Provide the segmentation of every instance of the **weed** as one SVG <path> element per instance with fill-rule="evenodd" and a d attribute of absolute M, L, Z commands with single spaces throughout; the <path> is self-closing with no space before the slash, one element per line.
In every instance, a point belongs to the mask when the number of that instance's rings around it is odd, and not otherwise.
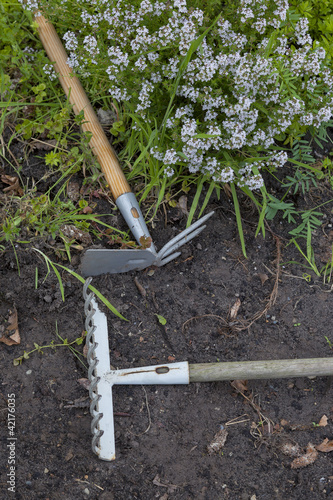
<path fill-rule="evenodd" d="M 36 343 L 34 343 L 34 348 L 30 352 L 24 351 L 23 355 L 19 356 L 20 357 L 14 359 L 13 362 L 14 366 L 21 365 L 23 361 L 29 359 L 32 354 L 36 352 L 43 354 L 43 351 L 50 348 L 54 350 L 59 347 L 66 347 L 70 349 L 70 350 L 80 362 L 86 369 L 88 368 L 81 358 L 83 355 L 78 350 L 74 348 L 75 345 L 79 346 L 84 342 L 85 338 L 86 332 L 82 335 L 74 340 L 69 342 L 67 338 L 63 339 L 58 333 L 57 324 L 56 325 L 56 333 L 57 337 L 61 340 L 61 343 L 55 343 L 55 340 L 51 340 L 50 344 L 40 346 Z"/>
<path fill-rule="evenodd" d="M 328 345 L 331 350 L 333 349 L 333 344 L 327 336 L 324 337 Z"/>
<path fill-rule="evenodd" d="M 323 276 L 323 278 L 324 284 L 328 284 L 332 281 L 333 269 L 333 245 L 332 243 L 331 254 L 331 258 L 329 262 L 324 266 L 322 268 L 320 271 L 320 272 Z"/>
<path fill-rule="evenodd" d="M 301 172 L 298 168 L 295 172 L 294 177 L 286 176 L 286 180 L 289 182 L 284 182 L 282 186 L 287 187 L 291 189 L 293 188 L 293 194 L 296 194 L 300 189 L 303 195 L 310 190 L 311 185 L 317 187 L 316 177 L 314 173 L 310 172 L 305 172 L 307 173 Z"/>
<path fill-rule="evenodd" d="M 166 326 L 167 321 L 164 317 L 160 315 L 155 313 L 156 316 L 160 324 L 164 326 L 165 324 Z"/>
<path fill-rule="evenodd" d="M 294 142 L 292 148 L 292 157 L 293 159 L 306 164 L 310 164 L 315 162 L 315 160 L 312 153 L 312 149 L 311 145 L 308 140 L 305 140 L 299 139 L 295 141 Z"/>
<path fill-rule="evenodd" d="M 299 252 L 301 254 L 308 264 L 307 268 L 312 270 L 317 276 L 321 276 L 320 272 L 317 267 L 315 260 L 314 251 L 311 242 L 312 238 L 311 229 L 309 224 L 308 222 L 307 228 L 306 247 L 306 251 L 303 250 L 300 245 L 295 238 L 290 239 L 290 243 L 293 243 Z"/>
<path fill-rule="evenodd" d="M 61 295 L 63 302 L 65 299 L 64 288 L 61 276 L 58 269 L 59 268 L 64 270 L 73 276 L 77 279 L 83 284 L 87 281 L 81 276 L 77 273 L 62 265 L 58 264 L 54 262 L 46 255 L 38 249 L 34 248 L 33 250 L 43 257 L 47 268 L 47 273 L 44 279 L 44 282 L 48 276 L 52 269 L 55 274 L 58 280 Z M 89 289 L 103 302 L 106 307 L 118 317 L 126 321 L 126 320 L 115 308 L 96 288 L 89 284 Z"/>

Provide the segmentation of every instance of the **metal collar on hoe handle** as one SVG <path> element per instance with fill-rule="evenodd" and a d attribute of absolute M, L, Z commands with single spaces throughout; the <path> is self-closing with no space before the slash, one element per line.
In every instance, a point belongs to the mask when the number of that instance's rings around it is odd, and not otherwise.
<path fill-rule="evenodd" d="M 65 93 L 73 107 L 75 114 L 84 113 L 84 121 L 82 128 L 84 132 L 90 132 L 92 136 L 89 144 L 98 161 L 105 176 L 117 206 L 125 219 L 131 231 L 139 245 L 142 238 L 151 238 L 139 205 L 122 171 L 115 153 L 108 140 L 81 84 L 67 64 L 68 56 L 52 24 L 47 21 L 39 12 L 34 19 L 38 24 L 38 33 L 49 58 L 51 62 L 55 62 L 55 70 L 58 74 L 59 80 Z M 162 266 L 180 255 L 179 248 L 196 236 L 205 228 L 204 223 L 215 212 L 211 212 L 171 240 L 158 253 L 152 243 L 148 249 L 128 249 L 124 250 L 92 249 L 87 250 L 82 259 L 81 272 L 84 276 L 92 276 L 104 273 L 118 273 L 142 269 L 151 265 Z"/>
<path fill-rule="evenodd" d="M 268 360 L 263 361 L 227 362 L 195 364 L 190 364 L 183 362 L 116 370 L 111 370 L 110 366 L 108 333 L 106 316 L 100 311 L 92 293 L 88 293 L 88 288 L 92 278 L 88 278 L 85 283 L 83 290 L 85 305 L 88 353 L 87 358 L 89 364 L 88 377 L 90 381 L 91 412 L 92 418 L 91 429 L 93 437 L 92 442 L 92 450 L 101 459 L 108 461 L 115 460 L 115 445 L 112 391 L 113 385 L 161 385 L 188 384 L 192 382 L 212 382 L 230 380 L 241 380 L 300 377 L 333 376 L 333 358 Z"/>

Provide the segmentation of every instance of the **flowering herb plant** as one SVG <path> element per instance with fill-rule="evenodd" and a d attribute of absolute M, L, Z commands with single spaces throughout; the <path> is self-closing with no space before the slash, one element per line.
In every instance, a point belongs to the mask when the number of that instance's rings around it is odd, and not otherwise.
<path fill-rule="evenodd" d="M 327 62 L 324 48 L 309 36 L 307 20 L 289 9 L 287 0 L 226 0 L 218 10 L 213 1 L 179 0 L 158 1 L 92 0 L 77 3 L 72 0 L 28 0 L 25 5 L 33 11 L 37 6 L 58 27 L 69 55 L 68 62 L 89 89 L 92 81 L 99 80 L 101 93 L 107 92 L 118 107 L 122 106 L 129 127 L 123 135 L 131 138 L 131 152 L 137 159 L 133 165 L 149 162 L 150 189 L 153 184 L 178 182 L 185 171 L 216 184 L 230 183 L 233 189 L 236 184 L 252 197 L 251 191 L 259 189 L 265 193 L 262 170 L 272 171 L 285 165 L 288 159 L 286 151 L 277 144 L 299 138 L 309 129 L 313 133 L 330 120 L 333 112 L 333 74 Z"/>

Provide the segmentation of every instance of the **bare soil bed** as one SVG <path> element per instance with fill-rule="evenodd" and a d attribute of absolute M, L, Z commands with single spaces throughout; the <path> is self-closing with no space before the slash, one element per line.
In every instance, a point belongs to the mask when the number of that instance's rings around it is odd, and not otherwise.
<path fill-rule="evenodd" d="M 33 499 L 168 500 L 252 500 L 333 498 L 333 453 L 316 450 L 316 446 L 333 439 L 333 391 L 330 377 L 261 380 L 238 383 L 223 382 L 195 384 L 187 386 L 121 386 L 113 388 L 117 460 L 109 463 L 101 461 L 92 453 L 88 391 L 78 381 L 87 377 L 87 371 L 66 347 L 44 349 L 43 354 L 35 352 L 19 366 L 13 366 L 13 359 L 34 348 L 34 344 L 44 345 L 59 341 L 55 332 L 71 341 L 80 336 L 84 328 L 82 284 L 62 270 L 65 296 L 62 302 L 56 277 L 52 272 L 45 281 L 46 266 L 29 245 L 16 245 L 19 267 L 9 244 L 0 261 L 1 291 L 1 325 L 6 325 L 11 311 L 16 306 L 21 343 L 10 346 L 0 343 L 1 449 L 1 498 Z M 128 319 L 126 323 L 107 311 L 111 365 L 121 368 L 187 360 L 191 363 L 329 357 L 333 354 L 327 339 L 333 342 L 333 287 L 302 267 L 286 262 L 303 259 L 292 246 L 287 246 L 288 224 L 277 217 L 270 224 L 265 237 L 254 237 L 257 215 L 244 199 L 241 204 L 248 259 L 242 256 L 232 203 L 224 193 L 220 200 L 212 200 L 206 212 L 213 209 L 215 214 L 202 234 L 183 248 L 181 257 L 162 268 L 117 275 L 104 275 L 94 278 L 93 284 Z M 158 213 L 152 235 L 158 249 L 185 226 L 186 220 L 179 208 L 168 208 Z M 332 203 L 320 209 L 325 214 L 323 226 L 312 237 L 318 262 L 327 263 L 332 245 Z M 9 490 L 11 428 L 7 404 L 14 398 L 15 402 L 15 494 Z M 329 198 L 330 193 L 323 185 L 296 201 L 301 209 Z M 31 159 L 22 172 L 23 176 L 40 178 L 41 162 Z M 210 447 L 222 425 L 228 432 L 225 443 L 215 454 Z M 57 261 L 50 244 L 39 239 L 33 245 Z M 78 251 L 68 266 L 79 272 L 81 255 Z M 229 314 L 236 301 L 241 301 L 237 316 L 233 320 Z M 100 199 L 100 214 L 110 210 L 108 204 Z M 297 467 L 294 450 L 302 466 L 309 459 L 309 466 Z M 166 325 L 159 323 L 157 313 L 166 319 Z M 37 289 L 35 285 L 36 266 L 39 270 Z M 312 278 L 304 279 L 305 270 Z"/>

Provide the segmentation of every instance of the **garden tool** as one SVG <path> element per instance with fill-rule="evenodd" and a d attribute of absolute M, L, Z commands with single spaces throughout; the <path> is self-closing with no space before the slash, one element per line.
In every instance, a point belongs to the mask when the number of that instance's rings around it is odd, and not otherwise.
<path fill-rule="evenodd" d="M 75 114 L 84 113 L 83 131 L 92 134 L 89 144 L 99 163 L 104 174 L 116 204 L 128 225 L 137 242 L 143 249 L 112 250 L 108 249 L 90 249 L 85 252 L 81 265 L 81 271 L 84 276 L 91 276 L 106 273 L 117 273 L 143 269 L 149 266 L 154 265 L 159 267 L 166 264 L 181 254 L 175 250 L 199 234 L 206 226 L 202 224 L 215 212 L 209 213 L 168 242 L 161 250 L 157 252 L 151 238 L 143 216 L 135 196 L 132 192 L 118 161 L 116 154 L 110 144 L 82 86 L 78 79 L 67 64 L 68 57 L 60 39 L 57 34 L 53 25 L 38 13 L 34 18 L 38 25 L 38 33 L 49 58 L 54 63 L 54 67 L 64 91 L 73 107 Z"/>
<path fill-rule="evenodd" d="M 192 364 L 185 362 L 172 363 L 134 368 L 116 370 L 110 368 L 108 332 L 106 316 L 99 309 L 93 293 L 88 293 L 88 288 L 92 278 L 87 278 L 83 288 L 83 294 L 85 301 L 86 329 L 87 333 L 86 340 L 88 348 L 87 358 L 89 366 L 88 375 L 90 382 L 89 392 L 91 400 L 90 410 L 92 417 L 91 430 L 93 435 L 92 444 L 92 450 L 102 460 L 110 461 L 115 459 L 115 446 L 112 392 L 113 385 L 159 385 L 188 384 L 192 382 L 202 382 L 299 377 L 332 376 L 333 372 L 333 358 L 293 359 L 257 361 Z"/>

